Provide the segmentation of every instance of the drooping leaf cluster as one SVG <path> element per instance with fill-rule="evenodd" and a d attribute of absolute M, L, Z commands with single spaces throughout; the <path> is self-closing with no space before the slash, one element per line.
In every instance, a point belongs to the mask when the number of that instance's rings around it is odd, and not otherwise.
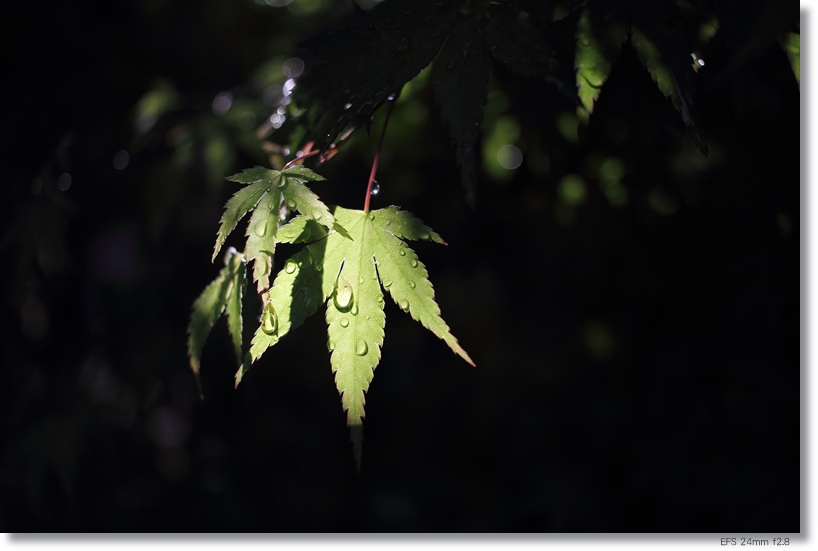
<path fill-rule="evenodd" d="M 550 81 L 577 98 L 578 116 L 586 123 L 623 46 L 628 40 L 661 92 L 672 102 L 702 153 L 707 154 L 707 138 L 696 107 L 695 77 L 700 65 L 696 53 L 723 25 L 734 31 L 733 19 L 760 25 L 770 21 L 764 10 L 775 16 L 773 21 L 755 34 L 779 40 L 788 52 L 794 51 L 793 32 L 798 30 L 798 9 L 783 9 L 772 1 L 747 3 L 712 0 L 574 0 L 552 1 L 530 0 L 387 0 L 371 11 L 304 45 L 322 63 L 312 67 L 296 88 L 297 102 L 306 109 L 307 125 L 319 147 L 326 150 L 345 128 L 367 123 L 380 105 L 429 64 L 433 63 L 432 87 L 443 119 L 448 123 L 468 200 L 472 201 L 476 179 L 476 144 L 486 98 L 492 59 L 521 75 Z M 572 43 L 555 43 L 557 26 L 571 26 Z M 558 59 L 573 58 L 574 78 L 567 79 Z M 740 45 L 756 46 L 749 31 L 737 36 Z M 569 50 L 569 56 L 556 55 L 557 51 Z M 767 6 L 754 8 L 743 4 Z"/>
<path fill-rule="evenodd" d="M 189 328 L 189 350 L 192 367 L 198 378 L 200 354 L 207 335 L 222 312 L 227 309 L 230 329 L 240 366 L 235 378 L 237 386 L 249 368 L 265 351 L 325 304 L 332 369 L 351 433 L 354 456 L 359 469 L 362 451 L 365 395 L 380 359 L 380 352 L 384 339 L 384 289 L 399 307 L 444 341 L 459 356 L 474 365 L 442 319 L 426 269 L 406 240 L 428 240 L 444 243 L 438 235 L 409 213 L 394 207 L 369 212 L 333 207 L 332 212 L 302 183 L 323 178 L 301 166 L 280 171 L 255 167 L 227 179 L 245 185 L 228 202 L 217 237 L 214 258 L 240 219 L 252 210 L 244 255 L 231 250 L 226 261 L 227 265 L 195 302 Z M 253 261 L 263 305 L 262 315 L 247 354 L 242 358 L 241 326 L 241 305 L 248 261 Z M 277 242 L 291 244 L 305 243 L 305 247 L 286 260 L 270 287 L 269 275 Z M 282 225 L 281 208 L 296 210 L 301 213 Z"/>
<path fill-rule="evenodd" d="M 479 132 L 493 61 L 522 76 L 551 82 L 574 101 L 579 119 L 587 124 L 623 48 L 632 47 L 659 90 L 673 104 L 700 150 L 707 155 L 708 145 L 696 105 L 695 77 L 705 62 L 697 56 L 717 32 L 724 32 L 739 52 L 730 59 L 734 67 L 757 45 L 778 40 L 788 57 L 796 78 L 800 79 L 800 44 L 797 11 L 768 9 L 771 16 L 755 38 L 734 21 L 759 22 L 767 12 L 729 1 L 711 0 L 387 0 L 378 7 L 305 46 L 324 63 L 311 66 L 296 88 L 296 100 L 302 112 L 300 142 L 318 146 L 316 152 L 336 151 L 333 144 L 339 136 L 371 122 L 374 112 L 430 63 L 434 98 L 449 129 L 469 201 L 474 199 Z M 304 183 L 324 179 L 300 165 L 278 171 L 256 167 L 227 179 L 244 185 L 227 203 L 217 236 L 213 259 L 242 218 L 251 211 L 243 253 L 229 252 L 223 270 L 195 302 L 189 329 L 189 351 L 193 370 L 198 376 L 201 351 L 208 333 L 224 311 L 239 363 L 236 385 L 263 353 L 325 304 L 331 365 L 351 433 L 355 460 L 360 468 L 365 395 L 380 359 L 384 336 L 384 290 L 400 308 L 443 340 L 468 363 L 473 364 L 442 319 L 427 272 L 406 240 L 443 240 L 413 216 L 394 207 L 371 212 L 326 207 Z M 242 304 L 249 262 L 253 264 L 253 279 L 262 301 L 262 313 L 247 353 L 242 355 Z M 287 259 L 271 283 L 277 243 L 305 246 Z"/>

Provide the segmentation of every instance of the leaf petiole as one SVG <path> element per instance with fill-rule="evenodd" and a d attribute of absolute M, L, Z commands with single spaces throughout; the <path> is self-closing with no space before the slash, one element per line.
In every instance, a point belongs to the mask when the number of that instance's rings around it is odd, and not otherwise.
<path fill-rule="evenodd" d="M 389 119 L 400 92 L 399 92 L 394 95 L 390 101 L 390 104 L 382 130 L 377 149 L 373 162 L 372 167 L 367 186 L 363 212 L 368 213 L 370 206 L 370 201 L 373 184 L 374 183 L 380 154 L 384 140 Z"/>

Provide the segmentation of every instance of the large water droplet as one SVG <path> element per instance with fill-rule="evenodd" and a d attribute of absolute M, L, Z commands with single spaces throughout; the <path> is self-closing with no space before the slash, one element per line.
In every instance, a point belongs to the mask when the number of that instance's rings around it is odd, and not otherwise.
<path fill-rule="evenodd" d="M 416 283 L 414 281 L 410 280 L 409 279 L 408 284 L 413 290 L 416 286 Z"/>
<path fill-rule="evenodd" d="M 296 262 L 290 259 L 288 259 L 285 263 L 284 269 L 287 274 L 291 274 L 295 272 L 297 265 L 296 267 Z"/>
<path fill-rule="evenodd" d="M 368 346 L 365 340 L 361 338 L 359 338 L 356 344 L 356 354 L 360 356 L 364 356 L 367 352 L 368 350 Z"/>
<path fill-rule="evenodd" d="M 343 276 L 339 276 L 336 286 L 334 296 L 335 307 L 342 311 L 345 311 L 349 309 L 353 302 L 353 290 L 351 285 Z"/>
<path fill-rule="evenodd" d="M 265 235 L 266 231 L 267 222 L 265 220 L 261 220 L 263 221 L 260 221 L 255 225 L 253 230 L 255 234 L 259 237 L 263 237 Z"/>
<path fill-rule="evenodd" d="M 273 335 L 276 333 L 278 326 L 277 316 L 272 303 L 268 302 L 265 306 L 262 314 L 261 325 L 262 331 L 268 335 Z"/>
<path fill-rule="evenodd" d="M 349 322 L 348 318 L 344 317 L 343 316 L 340 320 L 340 325 L 343 327 L 347 327 L 349 326 Z"/>
<path fill-rule="evenodd" d="M 414 258 L 410 260 L 410 265 L 412 268 L 416 268 L 418 265 L 418 261 Z"/>
<path fill-rule="evenodd" d="M 395 54 L 398 58 L 399 57 L 406 55 L 410 47 L 410 43 L 411 41 L 409 37 L 402 37 L 399 41 L 396 47 Z"/>
<path fill-rule="evenodd" d="M 400 249 L 399 251 L 399 255 L 401 256 L 405 256 L 406 253 L 404 249 Z"/>
<path fill-rule="evenodd" d="M 403 299 L 404 300 L 400 300 L 399 305 L 400 308 L 405 311 L 408 311 L 409 307 L 409 304 L 407 300 Z"/>
<path fill-rule="evenodd" d="M 377 181 L 376 179 L 374 182 L 373 180 L 373 185 L 370 193 L 373 197 L 374 196 L 378 194 L 380 190 L 380 186 Z"/>

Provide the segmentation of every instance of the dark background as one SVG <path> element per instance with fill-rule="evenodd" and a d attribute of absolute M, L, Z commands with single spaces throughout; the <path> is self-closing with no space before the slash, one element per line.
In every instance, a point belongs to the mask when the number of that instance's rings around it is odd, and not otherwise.
<path fill-rule="evenodd" d="M 800 528 L 799 365 L 799 86 L 779 43 L 757 39 L 745 21 L 726 22 L 701 55 L 708 63 L 697 73 L 698 101 L 711 152 L 707 160 L 698 152 L 677 114 L 626 44 L 581 141 L 561 133 L 555 121 L 574 107 L 553 86 L 521 78 L 496 65 L 492 82 L 509 100 L 504 112 L 520 121 L 526 162 L 505 182 L 481 173 L 475 213 L 466 206 L 453 151 L 428 86 L 414 88 L 412 99 L 428 107 L 423 124 L 408 127 L 397 114 L 386 140 L 374 208 L 398 203 L 439 232 L 450 245 L 416 244 L 428 268 L 445 319 L 478 366 L 472 369 L 394 305 L 388 305 L 383 357 L 368 395 L 362 471 L 356 474 L 339 399 L 330 370 L 323 317 L 317 314 L 266 354 L 234 391 L 235 361 L 224 322 L 217 323 L 202 353 L 204 401 L 199 400 L 185 349 L 190 305 L 219 269 L 208 261 L 223 205 L 236 188 L 221 178 L 265 161 L 249 130 L 229 117 L 241 108 L 267 118 L 258 66 L 297 55 L 296 45 L 353 12 L 350 3 L 315 0 L 278 8 L 248 0 L 154 0 L 16 3 L 17 15 L 3 18 L 2 229 L 0 282 L 2 317 L 0 527 L 5 531 L 320 531 L 797 532 Z M 313 187 L 327 203 L 359 208 L 382 120 L 379 114 L 370 139 L 364 133 L 319 171 L 329 179 Z M 627 204 L 613 207 L 596 182 L 599 159 L 614 156 L 624 163 Z M 146 132 L 137 125 L 140 97 L 163 86 L 175 89 L 176 104 Z M 558 189 L 563 176 L 574 173 L 586 180 L 584 203 L 567 206 Z M 211 107 L 214 96 L 227 90 L 235 100 L 230 113 L 217 117 Z M 254 295 L 246 300 L 247 343 L 261 305 Z M 121 149 L 129 152 L 128 166 L 118 171 L 112 160 Z M 243 224 L 227 243 L 241 247 Z"/>

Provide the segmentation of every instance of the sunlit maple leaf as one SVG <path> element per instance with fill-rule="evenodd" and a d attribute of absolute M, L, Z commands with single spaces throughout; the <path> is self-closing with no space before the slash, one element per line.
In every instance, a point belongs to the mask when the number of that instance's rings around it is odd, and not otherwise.
<path fill-rule="evenodd" d="M 442 243 L 442 239 L 411 214 L 392 207 L 371 212 L 334 208 L 335 219 L 349 232 L 347 236 L 335 231 L 313 242 L 287 260 L 269 292 L 268 311 L 275 316 L 275 323 L 262 323 L 254 335 L 248 359 L 236 375 L 237 385 L 249 366 L 282 337 L 316 311 L 319 304 L 325 303 L 332 368 L 350 429 L 354 456 L 359 469 L 362 451 L 365 395 L 380 359 L 384 336 L 384 289 L 399 307 L 444 341 L 457 354 L 470 364 L 474 363 L 452 334 L 442 318 L 427 271 L 413 250 L 406 245 L 405 240 L 430 240 Z M 306 223 L 293 221 L 293 229 L 310 226 Z M 312 236 L 317 227 L 309 229 Z M 282 232 L 292 233 L 283 226 Z"/>

